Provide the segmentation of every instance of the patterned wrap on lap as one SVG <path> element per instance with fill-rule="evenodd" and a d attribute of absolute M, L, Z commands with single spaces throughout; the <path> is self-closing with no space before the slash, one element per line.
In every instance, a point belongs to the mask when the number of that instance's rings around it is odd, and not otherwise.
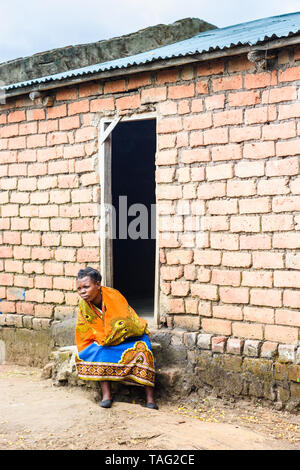
<path fill-rule="evenodd" d="M 145 334 L 140 337 L 133 337 L 126 340 L 120 344 L 113 346 L 103 346 L 93 343 L 77 354 L 76 358 L 76 362 L 78 377 L 83 380 L 112 381 L 121 382 L 130 385 L 145 385 L 154 387 L 155 377 L 154 358 L 151 349 L 151 344 L 148 335 Z"/>
<path fill-rule="evenodd" d="M 75 336 L 78 352 L 95 342 L 100 345 L 107 346 L 117 345 L 125 341 L 131 337 L 137 337 L 149 333 L 146 320 L 140 318 L 130 306 L 124 296 L 118 290 L 105 286 L 101 286 L 102 296 L 102 315 L 90 304 L 81 299 L 79 302 L 79 310 L 75 332 Z"/>

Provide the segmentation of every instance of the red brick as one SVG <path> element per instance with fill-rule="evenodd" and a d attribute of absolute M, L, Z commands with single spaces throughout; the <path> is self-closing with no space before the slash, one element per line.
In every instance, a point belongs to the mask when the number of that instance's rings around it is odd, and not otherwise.
<path fill-rule="evenodd" d="M 243 303 L 247 304 L 249 301 L 249 289 L 245 287 L 220 287 L 220 298 L 221 302 L 226 303 Z"/>
<path fill-rule="evenodd" d="M 90 127 L 85 127 L 77 130 L 75 134 L 75 142 L 84 142 L 95 139 L 97 136 L 97 129 L 96 127 L 88 126 Z"/>
<path fill-rule="evenodd" d="M 293 308 L 299 309 L 300 307 L 300 298 L 299 291 L 293 290 L 288 290 L 288 289 L 284 291 L 283 296 L 283 305 L 288 307 Z"/>
<path fill-rule="evenodd" d="M 168 98 L 171 99 L 180 99 L 193 97 L 195 94 L 195 88 L 193 83 L 192 83 L 188 85 L 177 85 L 169 86 L 168 93 Z M 143 96 L 143 93 L 147 93 L 147 90 L 143 90 L 142 94 Z"/>
<path fill-rule="evenodd" d="M 289 211 L 287 212 L 295 211 L 299 211 L 300 209 L 300 196 L 279 196 L 274 198 L 273 199 L 272 208 L 274 212 L 282 212 Z M 286 181 L 285 179 L 284 182 Z"/>
<path fill-rule="evenodd" d="M 181 266 L 163 266 L 160 271 L 161 273 L 161 279 L 168 281 L 177 279 L 182 277 L 183 273 L 183 267 Z"/>
<path fill-rule="evenodd" d="M 215 129 L 205 130 L 203 134 L 204 136 L 204 143 L 205 145 L 214 144 L 227 143 L 228 141 L 228 132 L 227 128 L 223 129 Z"/>
<path fill-rule="evenodd" d="M 274 286 L 277 287 L 286 287 L 299 288 L 300 286 L 300 279 L 298 271 L 275 271 L 274 274 Z"/>
<path fill-rule="evenodd" d="M 26 147 L 26 138 L 24 137 L 15 137 L 9 139 L 9 149 L 12 150 L 17 149 L 21 149 Z M 42 138 L 41 140 L 43 140 Z"/>
<path fill-rule="evenodd" d="M 176 69 L 170 69 L 168 70 L 163 70 L 158 72 L 157 75 L 156 83 L 161 84 L 167 83 L 176 82 L 178 78 L 178 70 Z"/>
<path fill-rule="evenodd" d="M 48 233 L 46 233 L 42 235 L 42 246 L 59 246 L 60 242 L 60 235 L 56 234 Z"/>
<path fill-rule="evenodd" d="M 141 104 L 141 102 L 139 94 L 135 94 L 137 95 L 124 96 L 126 97 L 118 98 L 116 101 L 116 108 L 120 110 L 124 110 L 129 109 L 139 108 Z"/>
<path fill-rule="evenodd" d="M 243 92 L 229 93 L 228 98 L 228 102 L 230 106 L 238 107 L 239 106 L 244 106 L 255 105 L 259 103 L 260 103 L 260 93 L 257 91 L 245 91 L 247 92 Z"/>
<path fill-rule="evenodd" d="M 0 257 L 3 258 L 12 258 L 13 254 L 12 247 L 0 247 Z"/>
<path fill-rule="evenodd" d="M 227 184 L 227 196 L 231 197 L 248 196 L 255 195 L 256 193 L 256 188 L 255 181 L 250 180 L 246 181 L 230 180 Z"/>
<path fill-rule="evenodd" d="M 276 155 L 275 154 L 274 142 L 261 142 L 259 143 L 253 143 L 245 144 L 243 154 L 244 158 L 255 159 L 265 158 Z"/>
<path fill-rule="evenodd" d="M 252 289 L 250 292 L 250 303 L 254 305 L 268 306 L 273 307 L 280 307 L 282 304 L 281 295 L 281 291 L 277 289 Z"/>
<path fill-rule="evenodd" d="M 181 154 L 181 159 L 182 163 L 188 163 L 205 162 L 210 160 L 210 156 L 209 151 L 208 149 L 202 148 L 203 149 L 183 150 Z"/>
<path fill-rule="evenodd" d="M 18 163 L 19 164 L 13 164 L 9 165 L 9 169 L 8 173 L 9 177 L 18 176 L 27 176 L 27 165 Z M 12 200 L 11 202 L 13 202 Z"/>
<path fill-rule="evenodd" d="M 77 261 L 80 262 L 98 262 L 99 260 L 99 249 L 94 249 L 90 248 L 86 249 L 87 248 L 81 248 L 83 249 L 78 249 L 77 256 Z"/>
<path fill-rule="evenodd" d="M 18 314 L 27 315 L 34 315 L 34 304 L 26 302 L 17 302 L 16 305 L 16 310 Z"/>
<path fill-rule="evenodd" d="M 268 235 L 262 235 L 258 234 L 260 235 L 241 235 L 240 240 L 240 249 L 252 250 L 267 249 L 271 249 L 271 237 Z"/>
<path fill-rule="evenodd" d="M 4 152 L 0 152 L 0 158 L 1 164 L 17 162 L 17 152 L 15 151 L 6 151 Z"/>
<path fill-rule="evenodd" d="M 197 265 L 216 265 L 214 266 L 220 265 L 221 261 L 221 252 L 212 250 L 195 250 L 194 253 L 194 263 Z"/>
<path fill-rule="evenodd" d="M 19 215 L 19 206 L 16 204 L 10 204 L 2 206 L 1 213 L 2 217 L 14 217 Z"/>
<path fill-rule="evenodd" d="M 52 290 L 50 291 L 45 291 L 45 302 L 50 303 L 55 303 L 60 304 L 64 302 L 64 293 L 58 290 Z"/>
<path fill-rule="evenodd" d="M 16 303 L 14 302 L 2 301 L 1 304 L 1 309 L 2 313 L 15 313 L 16 309 Z M 15 315 L 13 315 L 13 318 L 15 318 Z"/>
<path fill-rule="evenodd" d="M 180 296 L 180 297 L 188 295 L 189 291 L 189 282 L 179 281 L 172 281 L 171 284 L 171 295 L 176 296 Z"/>
<path fill-rule="evenodd" d="M 69 231 L 71 227 L 71 220 L 68 218 L 61 218 L 55 217 L 57 218 L 50 219 L 50 227 L 51 231 Z"/>
<path fill-rule="evenodd" d="M 13 111 L 8 114 L 8 121 L 9 123 L 16 122 L 20 122 L 25 120 L 25 111 Z"/>
<path fill-rule="evenodd" d="M 38 209 L 39 209 L 38 215 L 40 218 L 47 217 L 57 217 L 58 215 L 58 205 L 50 204 L 46 204 L 48 205 L 40 205 Z"/>
<path fill-rule="evenodd" d="M 113 98 L 101 98 L 93 100 L 90 103 L 90 111 L 92 112 L 96 112 L 105 111 L 114 110 L 115 107 Z"/>
<path fill-rule="evenodd" d="M 260 139 L 261 132 L 261 128 L 259 126 L 253 127 L 251 127 L 247 126 L 249 127 L 243 127 L 231 128 L 230 131 L 230 141 L 233 142 L 239 142 L 237 143 L 243 142 L 247 140 L 255 140 Z"/>
<path fill-rule="evenodd" d="M 293 157 L 291 158 L 287 158 L 279 160 L 275 160 L 267 162 L 266 165 L 266 176 L 278 176 L 293 175 L 297 175 L 299 172 L 299 164 L 298 157 Z"/>
<path fill-rule="evenodd" d="M 72 117 L 67 117 L 62 119 L 61 118 L 59 122 L 60 126 L 60 130 L 65 131 L 63 130 L 68 130 L 72 129 L 79 128 L 81 124 L 80 123 L 79 116 L 74 116 Z"/>
<path fill-rule="evenodd" d="M 13 281 L 14 277 L 13 274 L 1 273 L 0 274 L 0 285 L 5 286 L 13 286 Z"/>
<path fill-rule="evenodd" d="M 266 197 L 262 197 L 260 198 L 250 199 L 248 198 L 239 200 L 239 206 L 240 212 L 241 214 L 254 213 L 261 213 L 270 212 L 271 210 L 271 202 L 270 198 Z"/>
<path fill-rule="evenodd" d="M 68 134 L 67 132 L 60 131 L 58 132 L 54 132 L 47 135 L 47 146 L 51 146 L 56 145 L 65 144 L 69 143 Z M 42 146 L 40 145 L 33 145 L 36 146 Z"/>
<path fill-rule="evenodd" d="M 277 142 L 276 145 L 276 155 L 279 156 L 286 156 L 299 155 L 300 153 L 300 144 L 299 139 L 291 141 Z"/>
<path fill-rule="evenodd" d="M 265 103 L 275 103 L 297 99 L 297 91 L 296 87 L 289 86 L 291 87 L 288 87 L 274 88 L 263 92 L 262 97 L 262 102 Z"/>
<path fill-rule="evenodd" d="M 260 220 L 258 216 L 232 216 L 230 220 L 230 228 L 231 232 L 259 232 L 260 230 Z"/>
<path fill-rule="evenodd" d="M 279 119 L 282 120 L 287 119 L 300 117 L 300 103 L 296 103 L 292 104 L 293 103 L 289 104 L 281 105 L 279 107 Z"/>
<path fill-rule="evenodd" d="M 75 99 L 77 98 L 77 93 L 76 89 L 70 88 L 64 88 L 62 89 L 57 91 L 56 94 L 56 100 L 59 101 L 63 101 Z M 93 85 L 87 85 L 90 87 Z M 99 87 L 98 83 L 97 86 Z"/>
<path fill-rule="evenodd" d="M 290 67 L 283 71 L 284 70 L 280 70 L 279 73 L 279 77 L 278 75 L 279 82 L 294 81 L 299 80 L 300 78 L 300 66 L 296 66 L 294 67 Z"/>
<path fill-rule="evenodd" d="M 296 344 L 298 341 L 298 328 L 294 328 L 285 326 L 273 325 L 266 325 L 265 328 L 265 339 L 269 341 L 277 341 L 284 344 Z"/>
<path fill-rule="evenodd" d="M 173 150 L 168 150 L 160 151 L 156 153 L 156 165 L 169 165 L 176 164 L 177 162 L 177 150 L 175 149 L 171 149 Z"/>
<path fill-rule="evenodd" d="M 70 278 L 63 277 L 54 277 L 53 280 L 53 287 L 54 289 L 67 290 L 74 290 L 74 279 Z"/>
<path fill-rule="evenodd" d="M 191 180 L 194 181 L 202 181 L 205 179 L 204 172 L 204 168 L 200 167 L 192 167 L 191 170 Z"/>
<path fill-rule="evenodd" d="M 222 263 L 224 266 L 239 267 L 250 267 L 252 263 L 251 254 L 247 253 L 237 252 L 239 253 L 225 252 L 223 254 Z"/>
<path fill-rule="evenodd" d="M 192 130 L 203 129 L 208 128 L 212 126 L 212 117 L 211 113 L 199 113 L 201 114 L 188 116 L 184 118 L 184 129 L 187 130 Z"/>
<path fill-rule="evenodd" d="M 37 120 L 44 120 L 45 118 L 45 110 L 43 109 L 34 109 L 32 110 L 28 110 L 27 113 L 27 119 L 28 121 Z"/>
<path fill-rule="evenodd" d="M 126 89 L 125 80 L 123 79 L 119 79 L 121 80 L 114 80 L 106 82 L 104 86 L 104 93 L 115 93 L 124 92 Z"/>
<path fill-rule="evenodd" d="M 67 115 L 67 111 L 66 104 L 62 104 L 62 105 L 55 106 L 47 108 L 47 119 L 55 119 L 61 117 L 63 117 Z"/>
<path fill-rule="evenodd" d="M 249 307 L 245 306 L 244 309 L 244 320 L 247 321 L 260 323 L 264 323 L 273 324 L 274 322 L 274 309 L 269 308 Z"/>
<path fill-rule="evenodd" d="M 199 64 L 197 68 L 197 75 L 200 76 L 204 76 L 220 74 L 224 72 L 224 61 L 222 60 L 217 60 L 213 61 L 203 61 L 205 62 Z"/>
<path fill-rule="evenodd" d="M 210 333 L 217 334 L 231 335 L 232 331 L 232 322 L 228 320 L 218 319 L 202 318 L 201 323 L 203 333 L 204 332 Z"/>
<path fill-rule="evenodd" d="M 276 106 L 272 105 L 268 105 L 270 106 L 257 107 L 245 110 L 245 124 L 267 123 L 267 122 L 276 120 L 277 112 Z"/>
<path fill-rule="evenodd" d="M 209 110 L 207 111 L 221 108 L 224 108 L 225 102 L 225 94 L 216 94 L 205 98 L 206 109 Z"/>
<path fill-rule="evenodd" d="M 236 160 L 241 159 L 242 157 L 242 149 L 240 145 L 238 144 L 228 144 L 226 145 L 214 147 L 212 149 L 212 160 L 215 161 Z"/>
<path fill-rule="evenodd" d="M 229 77 L 225 77 L 214 79 L 212 81 L 213 89 L 216 93 L 218 91 L 238 89 L 242 88 L 242 76 L 240 75 L 236 75 Z"/>
<path fill-rule="evenodd" d="M 259 251 L 261 252 L 254 252 L 252 256 L 253 256 L 253 267 L 257 269 L 263 268 L 267 269 L 282 268 L 284 267 L 284 255 L 281 253 Z"/>
<path fill-rule="evenodd" d="M 273 71 L 271 72 L 267 72 L 250 74 L 246 74 L 245 77 L 245 88 L 248 89 L 259 88 L 263 88 L 276 85 L 277 83 L 277 78 L 276 73 L 277 72 Z"/>
<path fill-rule="evenodd" d="M 139 88 L 144 86 L 151 85 L 152 82 L 150 73 L 143 73 L 145 74 L 140 74 L 132 76 L 129 77 L 128 84 L 128 90 Z"/>
<path fill-rule="evenodd" d="M 87 99 L 85 100 L 76 101 L 72 103 L 69 103 L 68 106 L 68 115 L 71 116 L 76 114 L 85 113 L 89 112 L 89 100 Z"/>
<path fill-rule="evenodd" d="M 257 188 L 257 193 L 260 195 L 267 195 L 286 194 L 289 192 L 289 188 L 287 186 L 288 182 L 286 178 L 273 178 L 271 179 L 258 181 Z"/>
<path fill-rule="evenodd" d="M 222 318 L 230 320 L 241 320 L 243 319 L 243 315 L 242 308 L 237 306 L 229 305 L 220 305 L 216 306 L 213 306 L 213 317 L 218 318 Z"/>
<path fill-rule="evenodd" d="M 211 283 L 214 284 L 220 285 L 235 286 L 240 286 L 241 280 L 241 273 L 238 271 L 219 270 L 214 269 L 212 272 Z"/>
<path fill-rule="evenodd" d="M 294 224 L 293 217 L 292 215 L 264 215 L 266 216 L 262 216 L 262 231 L 266 232 L 271 231 L 280 231 L 291 230 L 294 228 Z"/>
<path fill-rule="evenodd" d="M 185 313 L 184 303 L 183 299 L 169 299 L 169 313 Z"/>
<path fill-rule="evenodd" d="M 192 284 L 191 285 L 191 295 L 194 296 L 201 298 L 199 299 L 210 300 L 218 300 L 219 296 L 218 295 L 218 290 L 217 286 L 215 286 L 208 284 L 202 284 L 194 283 Z"/>
<path fill-rule="evenodd" d="M 156 195 L 157 199 L 164 199 L 168 200 L 179 199 L 182 197 L 182 190 L 181 186 L 169 185 L 168 184 L 162 185 L 164 184 L 159 184 L 156 191 Z"/>
<path fill-rule="evenodd" d="M 266 271 L 244 271 L 242 277 L 242 285 L 244 286 L 255 287 L 267 287 L 271 288 L 273 285 L 273 277 L 272 272 Z"/>
<path fill-rule="evenodd" d="M 227 125 L 241 124 L 243 121 L 243 111 L 244 110 L 241 109 L 237 110 L 228 110 L 220 112 L 214 113 L 214 117 L 213 118 L 214 122 L 214 126 L 217 127 Z"/>
<path fill-rule="evenodd" d="M 295 326 L 299 327 L 300 325 L 300 318 L 299 313 L 300 312 L 291 310 L 283 309 L 276 309 L 275 314 L 275 323 L 279 325 Z"/>
<path fill-rule="evenodd" d="M 175 117 L 173 118 L 166 118 L 162 120 L 158 121 L 158 133 L 164 134 L 169 133 L 177 132 L 181 130 L 182 130 L 182 125 L 181 118 Z"/>
<path fill-rule="evenodd" d="M 192 262 L 193 258 L 193 254 L 192 250 L 175 250 L 167 253 L 167 263 L 170 265 L 178 264 L 182 265 L 189 264 Z"/>
<path fill-rule="evenodd" d="M 226 192 L 226 183 L 222 182 L 218 182 L 214 183 L 200 183 L 198 187 L 198 198 L 201 199 L 212 199 L 225 196 Z"/>
<path fill-rule="evenodd" d="M 235 234 L 227 233 L 211 233 L 210 240 L 211 238 L 211 248 L 215 249 L 228 250 L 238 250 L 239 246 L 239 236 Z"/>
<path fill-rule="evenodd" d="M 201 80 L 196 82 L 196 92 L 198 95 L 203 94 L 208 94 L 208 81 Z"/>
<path fill-rule="evenodd" d="M 19 124 L 14 124 L 0 128 L 0 137 L 3 138 L 7 138 L 20 135 L 19 134 Z"/>
<path fill-rule="evenodd" d="M 254 323 L 234 322 L 232 325 L 232 331 L 233 335 L 238 337 L 252 339 L 263 339 L 263 326 L 259 324 Z"/>
<path fill-rule="evenodd" d="M 178 104 L 178 114 L 181 115 L 190 113 L 190 104 L 189 100 L 180 100 Z M 194 106 L 194 111 L 192 112 L 198 112 L 203 110 L 202 101 L 203 100 L 193 100 Z M 196 102 L 199 101 L 200 103 L 199 109 L 197 109 Z"/>

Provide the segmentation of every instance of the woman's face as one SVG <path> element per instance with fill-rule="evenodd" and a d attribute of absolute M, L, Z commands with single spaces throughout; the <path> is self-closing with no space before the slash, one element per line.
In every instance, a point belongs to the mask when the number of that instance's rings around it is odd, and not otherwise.
<path fill-rule="evenodd" d="M 77 279 L 77 290 L 80 297 L 87 302 L 95 303 L 94 302 L 94 301 L 98 301 L 100 300 L 101 284 L 99 281 L 95 282 L 88 276 L 87 276 L 80 279 Z"/>

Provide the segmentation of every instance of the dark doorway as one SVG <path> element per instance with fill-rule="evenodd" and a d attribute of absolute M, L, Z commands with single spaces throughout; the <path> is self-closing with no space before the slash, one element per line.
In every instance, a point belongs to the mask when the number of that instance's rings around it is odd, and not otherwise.
<path fill-rule="evenodd" d="M 155 260 L 155 163 L 156 141 L 156 121 L 152 119 L 122 122 L 117 125 L 112 134 L 112 203 L 116 213 L 114 228 L 115 237 L 113 241 L 113 287 L 119 290 L 127 299 L 130 305 L 142 316 L 154 315 Z M 139 203 L 143 206 L 135 206 Z"/>

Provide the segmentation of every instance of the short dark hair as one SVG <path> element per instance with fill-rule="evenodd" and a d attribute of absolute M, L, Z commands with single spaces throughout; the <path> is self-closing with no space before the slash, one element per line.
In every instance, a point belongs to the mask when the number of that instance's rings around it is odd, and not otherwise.
<path fill-rule="evenodd" d="M 79 270 L 78 274 L 77 275 L 77 279 L 80 279 L 88 276 L 89 277 L 96 283 L 96 282 L 100 281 L 101 283 L 102 277 L 99 271 L 91 267 L 87 267 L 84 269 Z"/>

